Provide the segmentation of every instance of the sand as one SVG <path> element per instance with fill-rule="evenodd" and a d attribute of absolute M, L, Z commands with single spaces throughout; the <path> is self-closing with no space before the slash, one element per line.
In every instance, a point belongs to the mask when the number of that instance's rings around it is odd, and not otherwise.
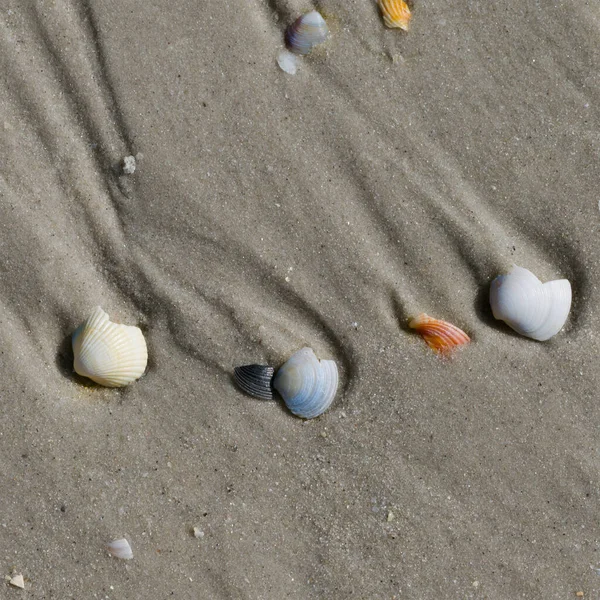
<path fill-rule="evenodd" d="M 0 11 L 0 313 L 2 426 L 0 430 L 0 574 L 24 573 L 25 592 L 2 582 L 0 597 L 47 599 L 488 599 L 597 597 L 600 591 L 598 350 L 600 345 L 598 202 L 600 12 L 595 2 L 417 0 L 409 33 L 386 30 L 374 2 L 326 0 L 317 4 L 333 30 L 330 42 L 302 61 L 294 77 L 276 66 L 286 24 L 314 6 L 298 0 L 161 1 L 5 0 Z M 232 385 L 232 367 L 257 361 L 278 365 L 304 344 L 340 364 L 340 391 L 329 413 L 305 423 L 282 406 L 245 397 Z M 98 304 L 116 321 L 142 327 L 151 354 L 148 375 L 121 391 L 88 385 L 73 375 L 70 335 Z M 573 309 L 565 330 L 545 344 L 527 340 L 493 319 L 487 301 L 490 280 L 515 262 L 545 280 L 567 277 L 574 287 Z M 422 311 L 466 329 L 474 342 L 451 360 L 439 360 L 407 326 L 408 317 Z M 129 539 L 135 558 L 128 562 L 109 557 L 104 544 L 121 537 Z M 136 173 L 122 176 L 119 163 L 128 155 L 136 156 Z"/>

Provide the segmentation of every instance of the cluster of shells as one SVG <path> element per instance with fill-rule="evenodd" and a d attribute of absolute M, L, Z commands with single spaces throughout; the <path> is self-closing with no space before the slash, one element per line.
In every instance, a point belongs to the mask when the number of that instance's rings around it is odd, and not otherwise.
<path fill-rule="evenodd" d="M 329 29 L 325 20 L 318 11 L 313 10 L 297 18 L 287 29 L 285 33 L 285 41 L 286 49 L 277 56 L 277 61 L 281 69 L 289 74 L 294 75 L 298 67 L 298 57 L 307 55 L 317 46 L 326 41 L 329 36 Z M 408 5 L 404 0 L 377 0 L 386 27 L 407 30 L 412 15 Z"/>
<path fill-rule="evenodd" d="M 275 390 L 293 414 L 305 419 L 314 418 L 324 413 L 331 405 L 337 392 L 339 378 L 337 364 L 332 360 L 319 360 L 311 348 L 306 347 L 297 351 L 277 370 L 271 366 L 254 364 L 236 367 L 234 371 L 234 380 L 240 389 L 251 396 L 265 400 L 273 400 Z M 514 265 L 509 273 L 496 277 L 490 285 L 490 302 L 493 315 L 520 334 L 538 341 L 546 341 L 559 332 L 565 324 L 570 311 L 572 295 L 570 281 L 563 279 L 543 283 L 527 269 Z M 103 386 L 112 387 L 126 386 L 141 377 L 146 370 L 148 355 L 145 339 L 139 328 L 111 322 L 107 314 L 97 306 L 88 319 L 79 326 L 72 336 L 75 372 Z M 420 334 L 431 349 L 438 353 L 446 355 L 470 342 L 469 336 L 453 324 L 421 313 L 409 321 L 408 326 Z"/>
<path fill-rule="evenodd" d="M 241 390 L 254 397 L 269 400 L 273 398 L 273 390 L 277 391 L 293 414 L 306 419 L 318 416 L 327 410 L 335 397 L 338 384 L 338 371 L 335 361 L 318 360 L 311 348 L 304 348 L 297 352 L 276 372 L 274 367 L 256 364 L 237 367 L 234 371 L 234 379 Z M 490 303 L 494 317 L 505 322 L 518 333 L 538 341 L 548 340 L 562 329 L 568 317 L 571 304 L 571 285 L 566 279 L 543 283 L 531 272 L 515 265 L 508 274 L 498 276 L 490 286 Z M 416 330 L 432 350 L 445 356 L 470 342 L 470 337 L 461 329 L 450 323 L 422 313 L 408 321 L 409 328 Z"/>
<path fill-rule="evenodd" d="M 319 360 L 311 348 L 306 347 L 299 350 L 277 370 L 273 366 L 252 364 L 234 368 L 234 380 L 240 389 L 251 396 L 265 400 L 272 400 L 276 390 L 293 414 L 306 419 L 317 417 L 328 409 L 336 396 L 339 380 L 337 364 L 331 360 Z M 490 299 L 493 317 L 503 321 L 520 334 L 539 341 L 548 340 L 562 329 L 568 317 L 571 305 L 571 285 L 566 279 L 542 283 L 531 271 L 515 265 L 507 274 L 498 276 L 491 284 Z M 126 386 L 141 377 L 146 369 L 148 357 L 146 342 L 140 328 L 113 323 L 100 307 L 96 307 L 90 316 L 73 334 L 74 368 L 77 373 L 103 386 L 114 387 Z M 308 55 L 314 47 L 325 42 L 329 35 L 328 26 L 320 13 L 314 10 L 299 17 L 287 29 L 285 35 L 286 49 L 278 56 L 278 63 L 283 70 L 292 74 L 296 72 L 298 57 Z M 440 354 L 447 354 L 470 342 L 469 336 L 455 325 L 422 313 L 411 319 L 408 325 L 419 333 L 431 349 Z M 405 0 L 377 0 L 386 27 L 407 30 L 412 14 Z M 127 555 L 131 552 L 126 540 L 115 540 L 110 552 Z M 135 171 L 135 158 L 126 157 L 123 169 L 127 174 Z"/>

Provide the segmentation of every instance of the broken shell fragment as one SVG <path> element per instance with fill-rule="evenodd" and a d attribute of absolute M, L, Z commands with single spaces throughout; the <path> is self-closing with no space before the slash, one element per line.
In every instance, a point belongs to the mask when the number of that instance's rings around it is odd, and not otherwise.
<path fill-rule="evenodd" d="M 129 560 L 133 559 L 133 553 L 128 541 L 124 538 L 121 539 L 118 539 L 111 542 L 106 546 L 107 551 L 114 556 L 120 559 Z"/>
<path fill-rule="evenodd" d="M 409 327 L 416 330 L 424 339 L 427 344 L 436 352 L 445 354 L 460 346 L 464 345 L 470 342 L 469 336 L 459 328 L 445 321 L 436 319 L 423 313 L 409 321 Z"/>
<path fill-rule="evenodd" d="M 285 72 L 291 75 L 295 75 L 297 71 L 298 61 L 298 57 L 292 53 L 287 50 L 283 50 L 277 57 L 277 61 L 280 68 Z"/>
<path fill-rule="evenodd" d="M 136 161 L 135 157 L 130 155 L 123 158 L 122 165 L 122 172 L 126 175 L 130 175 L 134 173 L 136 169 Z"/>
<path fill-rule="evenodd" d="M 304 55 L 308 54 L 315 46 L 323 42 L 327 39 L 329 32 L 328 26 L 319 12 L 314 10 L 296 19 L 286 30 L 285 38 L 287 47 L 294 53 Z"/>
<path fill-rule="evenodd" d="M 273 387 L 280 394 L 289 410 L 294 414 L 302 418 L 308 419 L 316 417 L 324 413 L 332 403 L 338 387 L 338 371 L 336 363 L 331 360 L 318 360 L 312 349 L 306 347 L 295 353 L 277 372 L 273 378 L 274 368 L 260 365 L 249 365 L 242 367 L 237 367 L 234 371 L 234 378 L 240 389 L 255 397 L 263 399 L 270 399 L 268 395 Z"/>
<path fill-rule="evenodd" d="M 265 400 L 273 400 L 272 387 L 272 382 L 275 368 L 268 366 L 253 364 L 251 365 L 242 366 L 234 368 L 234 379 L 239 388 L 251 396 Z"/>
<path fill-rule="evenodd" d="M 100 307 L 96 307 L 89 318 L 75 331 L 72 337 L 72 343 L 74 355 L 74 369 L 78 374 L 91 379 L 101 385 L 109 387 L 120 387 L 128 385 L 139 378 L 145 371 L 148 357 L 146 343 L 140 328 L 110 322 L 108 315 Z"/>
<path fill-rule="evenodd" d="M 9 579 L 9 584 L 15 587 L 17 587 L 23 589 L 25 588 L 24 579 L 24 578 L 22 574 L 18 574 L 13 576 Z"/>
<path fill-rule="evenodd" d="M 572 297 L 571 286 L 568 280 L 564 279 L 551 281 L 543 283 L 531 272 L 524 268 L 514 265 L 507 275 L 500 275 L 493 280 L 490 287 L 490 303 L 494 317 L 505 322 L 514 330 L 520 334 L 538 341 L 547 341 L 562 329 L 569 315 Z"/>
<path fill-rule="evenodd" d="M 385 25 L 390 28 L 398 28 L 404 30 L 408 30 L 408 26 L 412 15 L 407 3 L 402 0 L 377 0 L 382 14 Z"/>

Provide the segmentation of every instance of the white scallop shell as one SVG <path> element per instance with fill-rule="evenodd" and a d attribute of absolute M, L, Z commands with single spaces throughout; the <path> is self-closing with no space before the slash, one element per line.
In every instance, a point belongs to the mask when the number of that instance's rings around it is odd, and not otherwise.
<path fill-rule="evenodd" d="M 336 362 L 329 360 L 318 360 L 312 349 L 306 347 L 295 353 L 278 371 L 273 381 L 273 386 L 281 395 L 290 411 L 300 417 L 308 419 L 319 416 L 329 408 L 335 396 L 338 385 L 338 372 Z"/>
<path fill-rule="evenodd" d="M 74 356 L 74 369 L 80 375 L 87 377 L 104 386 L 111 387 L 118 387 L 125 386 L 139 378 L 145 371 L 148 357 L 145 339 L 140 329 L 136 327 L 113 323 L 109 320 L 108 316 L 100 307 L 96 307 L 91 316 L 73 333 L 72 340 Z"/>
<path fill-rule="evenodd" d="M 313 47 L 325 41 L 329 34 L 329 30 L 325 21 L 319 12 L 314 10 L 301 16 L 288 27 L 285 37 L 287 46 L 293 53 L 305 55 L 309 53 Z"/>
<path fill-rule="evenodd" d="M 513 265 L 511 271 L 506 275 L 499 276 L 492 281 L 490 291 L 490 302 L 495 319 L 503 320 L 514 330 L 523 335 L 539 341 L 546 341 L 561 330 L 565 323 L 569 313 L 572 299 L 571 286 L 568 280 L 564 279 L 543 283 L 532 273 L 527 269 Z"/>
<path fill-rule="evenodd" d="M 110 554 L 120 559 L 129 560 L 133 559 L 133 553 L 129 543 L 125 538 L 115 540 L 107 544 L 106 548 Z"/>

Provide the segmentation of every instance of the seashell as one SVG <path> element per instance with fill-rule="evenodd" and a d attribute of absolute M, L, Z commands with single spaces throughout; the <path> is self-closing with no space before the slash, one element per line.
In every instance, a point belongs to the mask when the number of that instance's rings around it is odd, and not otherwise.
<path fill-rule="evenodd" d="M 459 328 L 445 321 L 436 319 L 423 313 L 409 321 L 409 327 L 415 329 L 419 332 L 426 342 L 435 352 L 444 353 L 448 353 L 457 347 L 464 345 L 470 342 L 469 336 Z"/>
<path fill-rule="evenodd" d="M 9 578 L 9 584 L 15 587 L 17 587 L 23 589 L 25 588 L 24 578 L 22 574 L 17 574 Z"/>
<path fill-rule="evenodd" d="M 329 360 L 318 360 L 311 348 L 306 347 L 295 353 L 277 372 L 273 378 L 274 371 L 272 367 L 260 365 L 248 365 L 234 368 L 234 379 L 239 388 L 250 395 L 262 399 L 269 400 L 273 398 L 272 388 L 277 390 L 292 413 L 303 418 L 309 419 L 320 415 L 328 409 L 336 394 L 338 383 L 338 372 L 336 362 Z"/>
<path fill-rule="evenodd" d="M 325 21 L 319 12 L 314 10 L 300 17 L 290 25 L 286 31 L 285 37 L 286 45 L 293 53 L 297 54 L 306 55 L 311 51 L 313 47 L 325 41 L 329 35 L 329 30 Z"/>
<path fill-rule="evenodd" d="M 124 538 L 115 540 L 107 544 L 106 548 L 110 554 L 120 559 L 129 560 L 133 559 L 133 553 L 128 541 Z"/>
<path fill-rule="evenodd" d="M 318 360 L 312 349 L 306 347 L 295 353 L 277 372 L 273 381 L 273 386 L 281 395 L 290 411 L 300 417 L 307 419 L 319 416 L 329 408 L 336 394 L 338 383 L 338 372 L 336 362 L 329 360 Z"/>
<path fill-rule="evenodd" d="M 408 26 L 412 15 L 407 3 L 402 0 L 378 0 L 378 4 L 381 10 L 385 25 L 390 28 L 398 28 L 404 30 L 408 30 Z"/>
<path fill-rule="evenodd" d="M 266 400 L 273 400 L 272 385 L 274 371 L 273 367 L 254 364 L 250 365 L 242 366 L 234 368 L 234 379 L 239 388 L 243 391 L 254 397 Z"/>
<path fill-rule="evenodd" d="M 297 70 L 298 62 L 298 57 L 294 54 L 287 50 L 283 50 L 278 56 L 277 61 L 280 68 L 285 72 L 291 75 L 295 75 Z"/>
<path fill-rule="evenodd" d="M 492 281 L 490 289 L 490 302 L 494 317 L 507 323 L 512 329 L 525 336 L 540 341 L 546 341 L 560 331 L 566 322 L 570 309 L 572 297 L 571 286 L 568 280 L 564 279 L 543 283 L 532 273 L 527 269 L 514 265 L 507 275 L 498 276 Z"/>
<path fill-rule="evenodd" d="M 74 355 L 74 369 L 78 374 L 89 378 L 99 384 L 109 387 L 118 387 L 125 386 L 136 380 L 144 373 L 147 363 L 147 347 L 143 334 L 139 328 L 111 322 L 108 316 L 100 307 L 96 307 L 91 315 L 74 333 L 72 337 L 72 343 Z"/>

